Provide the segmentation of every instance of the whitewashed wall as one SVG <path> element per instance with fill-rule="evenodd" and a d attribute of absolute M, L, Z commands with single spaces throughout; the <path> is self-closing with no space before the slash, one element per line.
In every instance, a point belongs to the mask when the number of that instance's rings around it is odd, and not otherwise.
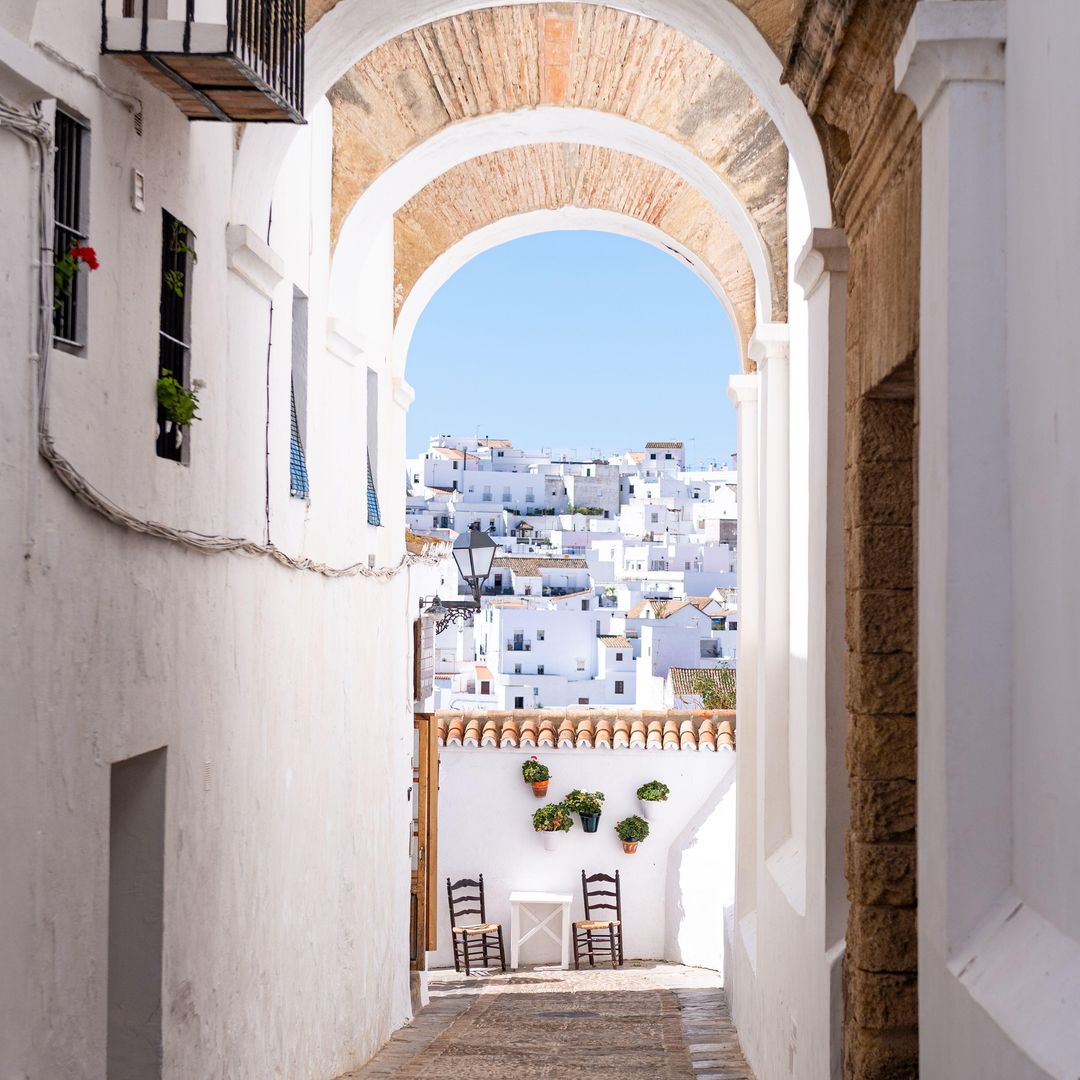
<path fill-rule="evenodd" d="M 407 923 L 410 724 L 407 582 L 330 581 L 261 559 L 200 554 L 122 530 L 77 504 L 38 458 L 34 438 L 29 282 L 38 239 L 32 226 L 33 161 L 20 141 L 0 130 L 0 228 L 7 260 L 0 297 L 0 337 L 9 375 L 0 410 L 0 716 L 7 750 L 0 758 L 0 1075 L 96 1080 L 105 1075 L 110 763 L 167 745 L 163 987 L 164 1076 L 169 1080 L 222 1075 L 322 1080 L 360 1064 L 410 1014 Z M 89 344 L 86 356 L 52 355 L 52 425 L 57 446 L 93 484 L 133 512 L 177 526 L 262 539 L 267 366 L 271 298 L 275 311 L 270 361 L 271 536 L 284 551 L 334 562 L 397 561 L 401 528 L 370 529 L 364 516 L 363 426 L 366 365 L 382 374 L 382 498 L 386 522 L 401 521 L 402 416 L 387 367 L 392 289 L 390 244 L 376 247 L 354 309 L 367 349 L 352 365 L 324 348 L 331 138 L 325 102 L 294 137 L 277 189 L 270 238 L 286 274 L 269 298 L 227 267 L 226 226 L 246 225 L 265 240 L 267 216 L 234 217 L 229 209 L 235 133 L 228 125 L 189 124 L 167 99 L 98 51 L 100 28 L 97 5 L 39 5 L 36 32 L 118 91 L 142 97 L 143 135 L 136 135 L 129 110 L 70 69 L 7 34 L 0 35 L 0 93 L 9 100 L 57 97 L 91 122 L 90 236 L 102 266 L 89 280 Z M 192 298 L 193 376 L 207 381 L 188 468 L 154 456 L 161 206 L 180 216 L 198 236 Z M 310 506 L 289 497 L 287 465 L 291 295 L 294 282 L 311 295 L 309 421 Z M 136 213 L 127 197 L 133 167 L 146 176 L 146 210 Z M 0 27 L 29 34 L 28 20 L 4 7 Z"/>
<path fill-rule="evenodd" d="M 722 970 L 724 961 L 722 926 L 734 894 L 734 754 L 721 752 L 613 750 L 561 750 L 536 753 L 553 774 L 546 798 L 538 799 L 521 777 L 521 763 L 531 757 L 529 750 L 445 748 L 440 751 L 439 856 L 440 901 L 438 950 L 428 959 L 431 967 L 453 964 L 445 881 L 484 874 L 489 920 L 502 922 L 509 950 L 509 893 L 518 890 L 561 892 L 574 895 L 573 918 L 584 918 L 579 872 L 621 872 L 627 958 L 669 959 Z M 584 834 L 579 818 L 556 852 L 546 852 L 542 837 L 532 830 L 531 816 L 539 806 L 559 800 L 574 788 L 604 791 L 606 798 L 597 834 Z M 655 778 L 669 784 L 672 792 L 649 836 L 634 855 L 625 854 L 613 826 L 619 819 L 639 812 L 635 792 L 642 783 Z M 522 963 L 558 961 L 558 947 L 540 934 L 522 948 Z"/>

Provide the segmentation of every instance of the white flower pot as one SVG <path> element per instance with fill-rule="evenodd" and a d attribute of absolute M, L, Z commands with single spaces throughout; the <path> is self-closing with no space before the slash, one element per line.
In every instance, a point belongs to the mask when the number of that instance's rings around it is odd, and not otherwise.
<path fill-rule="evenodd" d="M 639 799 L 640 815 L 647 821 L 655 821 L 659 819 L 662 809 L 665 804 L 661 801 L 651 801 Z"/>
<path fill-rule="evenodd" d="M 566 834 L 561 831 L 551 831 L 543 833 L 544 846 L 546 851 L 555 851 L 560 846 L 561 840 Z"/>

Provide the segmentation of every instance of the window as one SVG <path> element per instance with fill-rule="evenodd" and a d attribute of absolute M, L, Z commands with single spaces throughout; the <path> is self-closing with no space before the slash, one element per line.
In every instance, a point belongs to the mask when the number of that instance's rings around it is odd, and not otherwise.
<path fill-rule="evenodd" d="M 667 460 L 671 460 L 673 456 L 671 453 L 665 453 L 665 459 Z"/>
<path fill-rule="evenodd" d="M 658 513 L 651 513 L 651 523 L 658 523 Z"/>
<path fill-rule="evenodd" d="M 89 152 L 89 132 L 85 126 L 58 108 L 55 121 L 54 191 L 54 260 L 58 260 L 87 240 Z M 53 320 L 54 338 L 58 344 L 77 350 L 82 348 L 85 340 L 85 274 L 76 271 L 64 296 L 57 292 Z"/>
<path fill-rule="evenodd" d="M 650 455 L 650 459 L 652 460 L 656 460 L 657 456 L 657 454 L 655 453 L 651 453 Z"/>
<path fill-rule="evenodd" d="M 615 657 L 616 661 L 618 662 L 623 660 L 623 652 L 616 652 Z"/>
<path fill-rule="evenodd" d="M 519 710 L 524 708 L 524 696 L 516 696 L 514 699 L 514 708 Z"/>
<path fill-rule="evenodd" d="M 190 388 L 190 313 L 193 270 L 196 258 L 193 246 L 194 236 L 188 227 L 163 209 L 161 286 L 160 290 L 159 379 L 170 378 L 186 390 Z M 189 462 L 190 444 L 190 425 L 182 426 L 171 420 L 159 401 L 157 410 L 158 432 L 156 451 L 158 456 L 185 464 Z"/>
<path fill-rule="evenodd" d="M 458 462 L 453 460 L 452 465 L 453 470 L 457 470 L 458 468 Z"/>
<path fill-rule="evenodd" d="M 685 561 L 684 565 L 684 569 L 686 570 L 690 570 L 691 569 L 691 565 L 690 561 Z"/>
<path fill-rule="evenodd" d="M 310 495 L 305 449 L 306 443 L 307 391 L 308 299 L 300 290 L 294 287 L 292 309 L 292 355 L 290 443 L 290 496 L 307 500 Z"/>
<path fill-rule="evenodd" d="M 581 611 L 588 611 L 589 609 L 590 603 L 588 599 L 581 599 Z"/>
<path fill-rule="evenodd" d="M 617 695 L 624 695 L 624 681 L 616 680 L 615 683 L 614 693 Z"/>
<path fill-rule="evenodd" d="M 480 691 L 481 695 L 490 695 L 490 681 L 486 680 L 482 680 L 480 684 Z"/>
<path fill-rule="evenodd" d="M 476 685 L 474 679 L 468 679 L 466 685 L 466 693 L 471 695 L 475 693 Z"/>
<path fill-rule="evenodd" d="M 504 451 L 499 451 L 497 452 L 497 456 L 501 458 L 504 457 Z"/>
<path fill-rule="evenodd" d="M 381 513 L 377 494 L 376 479 L 378 472 L 378 449 L 379 443 L 378 420 L 379 380 L 377 372 L 369 368 L 367 372 L 367 520 L 369 525 L 381 526 Z"/>
<path fill-rule="evenodd" d="M 537 675 L 543 675 L 545 672 L 545 665 L 539 664 L 537 667 Z"/>
<path fill-rule="evenodd" d="M 502 491 L 502 502 L 509 502 L 511 499 L 511 491 L 509 487 L 504 487 Z"/>
<path fill-rule="evenodd" d="M 635 490 L 635 485 L 631 483 L 629 486 L 629 492 L 630 494 L 634 494 Z"/>
<path fill-rule="evenodd" d="M 522 674 L 522 664 L 516 663 L 514 666 L 514 674 L 518 675 Z"/>
<path fill-rule="evenodd" d="M 589 705 L 589 698 L 585 697 L 579 697 L 578 702 L 579 705 Z"/>
<path fill-rule="evenodd" d="M 576 659 L 576 670 L 579 672 L 583 672 L 585 669 L 585 659 Z"/>

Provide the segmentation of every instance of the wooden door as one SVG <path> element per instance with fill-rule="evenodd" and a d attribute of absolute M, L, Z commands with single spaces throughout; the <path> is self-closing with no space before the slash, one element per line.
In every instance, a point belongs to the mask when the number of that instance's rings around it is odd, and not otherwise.
<path fill-rule="evenodd" d="M 416 713 L 414 719 L 412 796 L 413 814 L 411 838 L 410 925 L 410 959 L 413 970 L 423 970 L 426 965 L 426 952 L 436 949 L 438 900 L 437 859 L 438 783 L 439 764 L 435 717 L 429 713 Z"/>

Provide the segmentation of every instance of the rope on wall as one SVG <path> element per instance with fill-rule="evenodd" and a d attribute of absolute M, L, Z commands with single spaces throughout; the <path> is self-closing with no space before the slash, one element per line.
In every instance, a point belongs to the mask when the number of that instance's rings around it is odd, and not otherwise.
<path fill-rule="evenodd" d="M 52 336 L 53 274 L 52 238 L 49 229 L 51 218 L 51 163 L 54 148 L 51 129 L 44 120 L 38 104 L 27 112 L 0 99 L 0 128 L 8 129 L 28 144 L 37 158 L 39 174 L 37 215 L 42 257 L 36 261 L 38 305 L 32 316 L 36 352 L 30 358 L 37 363 L 37 423 L 38 451 L 60 481 L 80 502 L 109 521 L 127 530 L 178 544 L 208 555 L 230 552 L 270 558 L 287 568 L 315 573 L 328 578 L 364 577 L 387 581 L 415 564 L 438 565 L 441 557 L 431 552 L 407 552 L 392 566 L 373 567 L 362 561 L 338 568 L 312 559 L 291 556 L 269 543 L 175 528 L 160 522 L 137 518 L 99 491 L 57 450 L 48 425 L 48 369 Z"/>

